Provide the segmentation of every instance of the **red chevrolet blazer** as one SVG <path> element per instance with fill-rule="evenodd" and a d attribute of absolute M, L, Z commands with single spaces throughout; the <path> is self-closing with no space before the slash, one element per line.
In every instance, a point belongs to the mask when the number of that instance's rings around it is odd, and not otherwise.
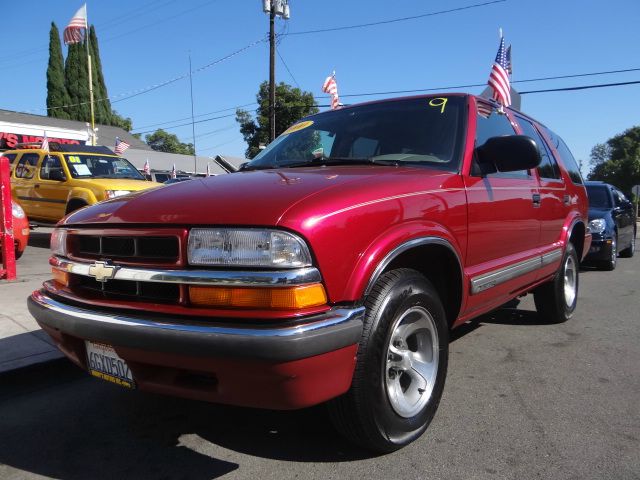
<path fill-rule="evenodd" d="M 578 264 L 589 248 L 586 193 L 576 162 L 560 136 L 526 115 L 468 94 L 444 94 L 370 102 L 310 116 L 290 127 L 238 173 L 200 179 L 118 198 L 75 212 L 62 221 L 52 235 L 52 278 L 29 298 L 29 310 L 69 358 L 95 376 L 128 387 L 228 404 L 279 409 L 296 409 L 327 402 L 337 429 L 362 446 L 381 452 L 396 450 L 420 436 L 433 418 L 444 389 L 450 330 L 525 293 L 532 293 L 542 321 L 563 322 L 573 315 L 578 297 Z"/>

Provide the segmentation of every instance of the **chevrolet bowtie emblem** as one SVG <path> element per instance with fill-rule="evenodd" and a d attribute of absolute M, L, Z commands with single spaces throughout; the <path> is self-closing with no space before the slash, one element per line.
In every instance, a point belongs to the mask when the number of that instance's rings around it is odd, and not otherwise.
<path fill-rule="evenodd" d="M 105 282 L 109 280 L 114 278 L 117 271 L 120 267 L 112 264 L 108 261 L 103 262 L 101 261 L 97 261 L 89 267 L 88 271 L 89 275 L 95 277 L 96 281 L 101 282 Z"/>

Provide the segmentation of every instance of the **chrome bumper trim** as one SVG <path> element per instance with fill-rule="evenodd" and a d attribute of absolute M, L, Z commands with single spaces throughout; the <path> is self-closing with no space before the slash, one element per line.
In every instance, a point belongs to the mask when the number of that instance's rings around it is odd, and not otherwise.
<path fill-rule="evenodd" d="M 195 321 L 188 318 L 155 317 L 150 313 L 141 315 L 92 310 L 62 303 L 42 291 L 35 291 L 28 300 L 29 311 L 41 326 L 76 338 L 105 343 L 118 347 L 144 350 L 160 354 L 176 354 L 194 357 L 239 358 L 281 362 L 303 359 L 357 344 L 360 340 L 365 308 L 335 308 L 324 313 L 300 319 L 305 323 L 260 326 L 255 323 L 244 328 L 238 324 L 230 325 L 230 320 L 225 318 L 208 319 L 216 324 Z"/>
<path fill-rule="evenodd" d="M 314 267 L 307 267 L 298 269 L 270 271 L 198 270 L 161 270 L 134 268 L 123 266 L 117 266 L 117 270 L 112 279 L 118 280 L 197 285 L 243 287 L 258 286 L 293 286 L 321 282 L 320 272 Z M 89 272 L 90 268 L 94 263 L 79 262 L 55 256 L 49 261 L 54 266 L 70 273 L 95 278 Z"/>

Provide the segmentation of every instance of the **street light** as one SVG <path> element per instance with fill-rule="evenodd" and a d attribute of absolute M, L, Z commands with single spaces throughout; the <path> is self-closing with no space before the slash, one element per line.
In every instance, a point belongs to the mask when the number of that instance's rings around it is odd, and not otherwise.
<path fill-rule="evenodd" d="M 290 10 L 288 0 L 263 0 L 263 12 L 269 13 L 270 21 L 270 30 L 269 34 L 270 48 L 270 61 L 269 84 L 269 112 L 270 134 L 270 141 L 275 140 L 275 17 L 278 16 L 286 20 L 290 18 Z"/>

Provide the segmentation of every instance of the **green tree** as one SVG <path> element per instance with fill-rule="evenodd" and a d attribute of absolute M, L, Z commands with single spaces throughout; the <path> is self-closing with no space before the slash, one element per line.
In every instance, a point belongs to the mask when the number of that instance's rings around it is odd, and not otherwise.
<path fill-rule="evenodd" d="M 103 74 L 99 51 L 98 41 L 93 24 L 89 31 L 89 49 L 91 54 L 92 66 L 92 79 L 94 98 L 94 113 L 96 123 L 111 125 L 112 115 L 111 103 L 108 98 L 108 94 Z"/>
<path fill-rule="evenodd" d="M 153 133 L 146 136 L 145 141 L 153 150 L 171 153 L 190 155 L 195 153 L 194 147 L 192 143 L 183 143 L 179 141 L 178 137 L 174 134 L 169 133 L 162 129 L 158 129 Z"/>
<path fill-rule="evenodd" d="M 615 185 L 628 195 L 630 195 L 632 187 L 640 183 L 640 126 L 634 126 L 608 140 L 603 144 L 598 144 L 592 149 L 591 156 L 592 169 L 588 177 L 591 180 L 600 180 Z"/>
<path fill-rule="evenodd" d="M 50 31 L 49 52 L 49 59 L 47 71 L 47 98 L 46 103 L 48 115 L 57 118 L 69 119 L 70 118 L 64 107 L 70 103 L 70 99 L 65 86 L 64 63 L 61 46 L 59 30 L 54 22 L 52 22 Z"/>
<path fill-rule="evenodd" d="M 87 65 L 86 48 L 83 42 L 75 44 L 68 45 L 68 52 L 65 64 L 65 85 L 70 98 L 70 103 L 66 110 L 70 118 L 74 120 L 86 121 L 90 120 L 89 92 L 88 87 L 88 72 Z"/>
<path fill-rule="evenodd" d="M 260 152 L 260 144 L 269 144 L 269 84 L 265 80 L 260 86 L 256 97 L 258 105 L 255 120 L 247 110 L 237 109 L 236 114 L 236 120 L 240 125 L 240 130 L 248 147 L 245 153 L 247 158 L 252 158 Z M 303 91 L 282 82 L 276 86 L 276 104 L 275 108 L 276 122 L 276 136 L 278 136 L 292 124 L 306 116 L 318 112 L 317 105 L 313 97 L 312 93 Z"/>

